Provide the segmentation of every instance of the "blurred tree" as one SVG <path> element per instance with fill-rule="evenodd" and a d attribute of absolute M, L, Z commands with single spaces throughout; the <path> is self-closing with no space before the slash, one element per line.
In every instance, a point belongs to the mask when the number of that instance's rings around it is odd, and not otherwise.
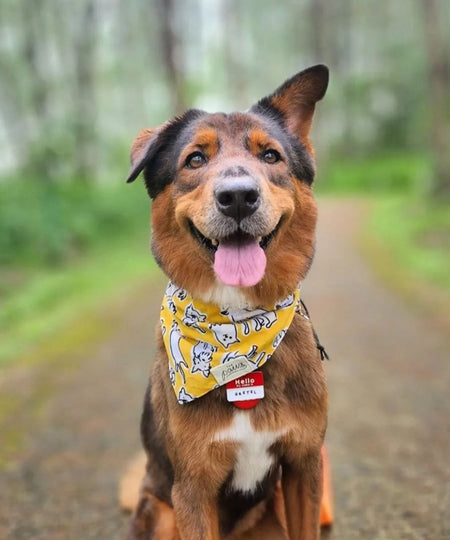
<path fill-rule="evenodd" d="M 95 0 L 85 0 L 81 10 L 74 45 L 76 57 L 75 74 L 75 82 L 74 141 L 76 154 L 74 172 L 78 180 L 88 183 L 94 179 L 96 167 L 96 153 L 95 142 L 96 110 L 95 76 L 96 70 L 96 41 L 98 34 Z"/>
<path fill-rule="evenodd" d="M 243 40 L 229 39 L 229 35 L 236 36 L 243 36 L 245 32 L 242 10 L 243 4 L 238 0 L 229 0 L 221 5 L 224 24 L 222 35 L 224 66 L 232 95 L 227 97 L 236 104 L 241 105 L 249 99 L 248 92 L 248 76 L 246 72 L 245 59 L 242 54 L 243 44 Z"/>
<path fill-rule="evenodd" d="M 327 9 L 326 0 L 310 0 L 311 26 L 310 24 L 312 54 L 316 62 L 324 62 L 327 56 L 326 43 L 328 33 L 326 25 L 326 15 L 325 10 Z"/>
<path fill-rule="evenodd" d="M 445 44 L 442 26 L 443 18 L 440 4 L 438 0 L 422 0 L 422 4 L 424 16 L 425 40 L 428 57 L 428 70 L 430 121 L 431 149 L 434 161 L 434 181 L 432 187 L 433 194 L 437 197 L 450 197 L 450 108 L 449 97 L 450 63 Z"/>
<path fill-rule="evenodd" d="M 177 115 L 181 113 L 187 108 L 185 96 L 185 86 L 183 74 L 183 69 L 180 59 L 181 38 L 182 34 L 177 27 L 176 8 L 182 8 L 176 5 L 176 0 L 156 0 L 159 14 L 160 26 L 161 50 L 161 57 L 165 68 L 169 89 L 172 95 L 173 107 Z"/>
<path fill-rule="evenodd" d="M 28 143 L 34 145 L 29 156 L 30 166 L 33 170 L 33 176 L 42 180 L 51 180 L 51 172 L 52 150 L 51 145 L 47 144 L 47 137 L 51 122 L 50 93 L 49 80 L 45 71 L 45 58 L 47 46 L 47 40 L 41 36 L 42 30 L 46 27 L 44 0 L 23 0 L 19 6 L 23 40 L 22 58 L 18 61 L 23 61 L 26 70 L 33 84 L 27 84 L 30 111 L 34 122 L 43 136 L 41 140 L 42 144 L 38 143 L 24 133 Z M 30 130 L 32 135 L 34 130 Z"/>

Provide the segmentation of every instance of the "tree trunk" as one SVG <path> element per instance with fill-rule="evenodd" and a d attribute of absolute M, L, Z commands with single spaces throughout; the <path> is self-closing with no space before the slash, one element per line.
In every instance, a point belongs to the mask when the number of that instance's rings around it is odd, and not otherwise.
<path fill-rule="evenodd" d="M 425 43 L 428 60 L 429 102 L 429 113 L 431 148 L 434 164 L 434 176 L 432 188 L 432 193 L 437 199 L 443 196 L 450 197 L 450 123 L 448 101 L 450 64 L 446 52 L 445 43 L 443 37 L 441 13 L 438 0 L 422 0 L 424 16 Z"/>
<path fill-rule="evenodd" d="M 245 62 L 242 61 L 243 51 L 241 42 L 237 39 L 230 39 L 230 35 L 235 36 L 240 36 L 245 31 L 243 27 L 242 15 L 240 8 L 242 7 L 241 0 L 226 0 L 221 3 L 221 14 L 223 22 L 222 30 L 223 59 L 226 76 L 226 83 L 230 95 L 226 97 L 233 102 L 233 106 L 242 108 L 246 107 L 249 99 L 248 84 L 248 75 L 246 72 Z"/>
<path fill-rule="evenodd" d="M 95 101 L 95 53 L 97 24 L 94 0 L 87 0 L 84 5 L 79 23 L 79 28 L 76 45 L 76 71 L 75 75 L 76 87 L 76 97 L 75 123 L 74 130 L 76 159 L 75 157 L 74 171 L 77 179 L 85 183 L 90 183 L 95 175 L 96 168 L 95 135 L 95 116 L 96 110 Z"/>
<path fill-rule="evenodd" d="M 183 75 L 179 59 L 180 45 L 178 35 L 175 26 L 175 0 L 156 0 L 161 24 L 161 33 L 162 57 L 172 96 L 173 107 L 176 114 L 180 114 L 186 109 L 186 105 Z"/>
<path fill-rule="evenodd" d="M 45 64 L 44 59 L 47 36 L 43 18 L 43 11 L 46 7 L 43 0 L 25 0 L 21 5 L 21 16 L 23 43 L 23 59 L 25 67 L 27 73 L 31 122 L 28 127 L 32 137 L 28 137 L 31 151 L 27 158 L 26 168 L 31 172 L 33 177 L 41 181 L 48 181 L 52 179 L 53 159 L 54 155 L 51 147 L 48 143 L 51 128 L 50 105 L 50 94 L 49 83 L 45 74 Z M 35 134 L 40 134 L 36 139 Z"/>
<path fill-rule="evenodd" d="M 325 21 L 325 8 L 326 0 L 311 0 L 310 4 L 311 22 L 311 48 L 314 62 L 325 62 L 326 52 L 326 41 L 327 31 Z"/>

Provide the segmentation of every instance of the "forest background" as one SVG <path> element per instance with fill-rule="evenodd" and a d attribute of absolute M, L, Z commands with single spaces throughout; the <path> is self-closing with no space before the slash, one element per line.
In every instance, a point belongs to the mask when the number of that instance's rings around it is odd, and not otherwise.
<path fill-rule="evenodd" d="M 153 127 L 191 106 L 211 111 L 245 109 L 298 71 L 317 62 L 328 64 L 332 78 L 326 99 L 318 105 L 313 137 L 317 152 L 318 171 L 316 189 L 318 196 L 358 196 L 369 200 L 366 230 L 361 231 L 361 244 L 387 282 L 411 296 L 416 294 L 417 284 L 434 298 L 449 298 L 450 186 L 450 2 L 443 0 L 364 1 L 350 0 L 245 0 L 0 0 L 0 367 L 24 358 L 37 346 L 98 304 L 121 294 L 155 270 L 147 248 L 149 202 L 141 185 L 125 186 L 130 143 L 141 127 Z"/>

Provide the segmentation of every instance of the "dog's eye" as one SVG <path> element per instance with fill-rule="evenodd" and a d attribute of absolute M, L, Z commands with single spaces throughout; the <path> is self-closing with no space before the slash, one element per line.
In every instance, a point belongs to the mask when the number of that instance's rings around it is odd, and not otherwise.
<path fill-rule="evenodd" d="M 278 151 L 271 149 L 264 151 L 262 155 L 263 160 L 267 163 L 272 164 L 276 163 L 281 160 L 281 157 Z"/>
<path fill-rule="evenodd" d="M 185 164 L 185 166 L 191 169 L 196 169 L 202 167 L 207 161 L 206 157 L 202 152 L 196 151 L 187 156 Z"/>

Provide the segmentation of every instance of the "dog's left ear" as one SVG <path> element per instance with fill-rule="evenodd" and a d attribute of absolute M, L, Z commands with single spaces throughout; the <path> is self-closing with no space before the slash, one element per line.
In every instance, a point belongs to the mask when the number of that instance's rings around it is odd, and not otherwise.
<path fill-rule="evenodd" d="M 251 112 L 273 116 L 280 115 L 287 129 L 306 146 L 310 146 L 308 138 L 312 122 L 316 102 L 322 99 L 328 86 L 329 74 L 328 68 L 324 65 L 320 64 L 300 72 L 289 79 L 272 94 L 262 99 L 250 109 Z"/>

